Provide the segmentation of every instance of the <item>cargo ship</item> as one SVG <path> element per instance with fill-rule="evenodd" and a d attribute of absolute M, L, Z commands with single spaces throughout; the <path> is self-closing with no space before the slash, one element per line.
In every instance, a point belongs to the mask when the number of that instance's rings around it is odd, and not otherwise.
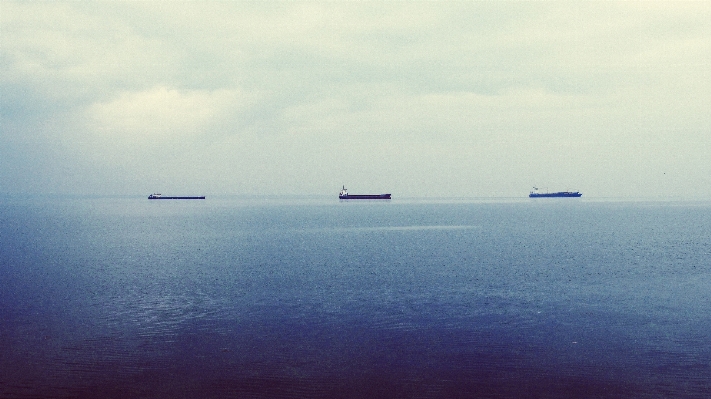
<path fill-rule="evenodd" d="M 533 186 L 533 191 L 530 192 L 529 197 L 532 198 L 548 198 L 571 197 L 581 197 L 583 194 L 577 191 L 572 192 L 570 191 L 559 192 L 547 193 L 549 192 L 543 193 L 539 193 L 537 188 Z"/>
<path fill-rule="evenodd" d="M 348 193 L 344 185 L 339 194 L 339 199 L 347 199 L 345 200 L 354 199 L 391 199 L 391 193 L 385 194 L 363 194 L 357 195 Z"/>
<path fill-rule="evenodd" d="M 205 196 L 163 196 L 162 194 L 158 193 L 153 193 L 155 194 L 150 194 L 148 197 L 149 200 L 158 199 L 205 199 Z"/>

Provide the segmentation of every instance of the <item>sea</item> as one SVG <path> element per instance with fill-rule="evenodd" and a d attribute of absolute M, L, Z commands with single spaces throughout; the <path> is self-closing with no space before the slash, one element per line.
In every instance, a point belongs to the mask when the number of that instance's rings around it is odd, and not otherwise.
<path fill-rule="evenodd" d="M 108 197 L 0 196 L 0 398 L 711 398 L 711 202 L 592 199 L 409 199 L 342 201 L 334 197 L 208 197 L 204 200 L 149 200 L 144 196 Z"/>

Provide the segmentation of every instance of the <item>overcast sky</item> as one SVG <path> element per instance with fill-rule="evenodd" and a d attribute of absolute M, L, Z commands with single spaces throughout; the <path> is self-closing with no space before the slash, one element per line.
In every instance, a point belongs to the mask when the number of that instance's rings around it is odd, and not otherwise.
<path fill-rule="evenodd" d="M 125 2 L 1 2 L 0 10 L 0 193 L 175 194 L 336 194 L 344 183 L 352 193 L 393 193 L 394 197 L 442 196 L 503 197 L 525 196 L 534 185 L 551 191 L 580 190 L 587 197 L 640 197 L 684 193 L 691 198 L 711 198 L 711 2 Z"/>

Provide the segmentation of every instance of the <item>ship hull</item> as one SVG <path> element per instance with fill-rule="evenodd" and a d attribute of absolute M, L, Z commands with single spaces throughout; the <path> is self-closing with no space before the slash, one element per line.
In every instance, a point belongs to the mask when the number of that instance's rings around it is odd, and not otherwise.
<path fill-rule="evenodd" d="M 205 196 L 184 197 L 170 197 L 164 196 L 158 197 L 150 196 L 147 198 L 152 200 L 171 199 L 205 199 Z"/>
<path fill-rule="evenodd" d="M 575 192 L 557 192 L 555 193 L 533 193 L 529 194 L 530 199 L 531 198 L 554 198 L 575 197 L 581 197 L 583 193 Z"/>
<path fill-rule="evenodd" d="M 359 195 L 349 194 L 347 195 L 339 195 L 339 199 L 349 200 L 352 199 L 391 199 L 391 194 L 366 195 Z"/>

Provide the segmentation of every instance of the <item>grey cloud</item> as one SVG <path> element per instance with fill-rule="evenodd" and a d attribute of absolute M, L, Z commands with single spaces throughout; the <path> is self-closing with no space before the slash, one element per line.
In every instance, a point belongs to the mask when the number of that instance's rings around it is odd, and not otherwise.
<path fill-rule="evenodd" d="M 22 3 L 6 2 L 2 6 L 2 54 L 0 148 L 14 164 L 28 164 L 26 175 L 17 166 L 0 174 L 2 191 L 89 190 L 141 193 L 156 184 L 195 186 L 221 193 L 266 193 L 308 190 L 321 194 L 351 180 L 413 195 L 449 190 L 455 195 L 518 195 L 532 184 L 564 184 L 602 197 L 612 192 L 656 194 L 662 168 L 701 177 L 711 172 L 708 130 L 711 80 L 706 67 L 711 56 L 710 7 L 704 3 L 542 3 L 534 2 L 409 3 L 231 2 Z M 166 169 L 155 159 L 176 160 L 193 158 L 200 167 Z M 338 162 L 370 159 L 373 167 L 346 168 Z M 688 179 L 678 180 L 677 189 L 689 189 Z M 41 158 L 44 167 L 29 166 Z M 462 179 L 479 183 L 461 185 Z"/>

